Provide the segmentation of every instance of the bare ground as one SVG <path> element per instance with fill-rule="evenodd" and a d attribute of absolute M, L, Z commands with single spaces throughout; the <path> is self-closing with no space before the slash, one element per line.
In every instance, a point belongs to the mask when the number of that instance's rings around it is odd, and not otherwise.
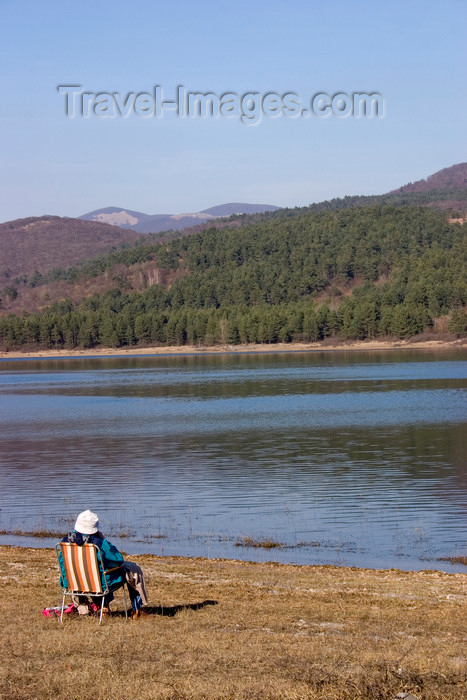
<path fill-rule="evenodd" d="M 119 592 L 113 606 L 113 615 L 99 626 L 96 618 L 71 616 L 61 625 L 58 620 L 42 617 L 41 609 L 61 602 L 54 551 L 1 546 L 0 551 L 0 575 L 2 579 L 1 617 L 0 696 L 5 699 L 57 698 L 168 699 L 231 699 L 278 698 L 301 700 L 320 698 L 328 700 L 394 698 L 398 693 L 409 692 L 421 700 L 455 700 L 467 697 L 467 574 L 365 570 L 322 566 L 301 566 L 148 556 L 131 557 L 145 570 L 150 602 L 149 616 L 125 624 Z"/>
<path fill-rule="evenodd" d="M 136 346 L 117 348 L 98 347 L 89 350 L 81 349 L 57 349 L 25 351 L 18 350 L 6 351 L 0 351 L 0 359 L 42 358 L 114 356 L 192 354 L 217 353 L 254 353 L 328 351 L 382 351 L 408 349 L 451 350 L 465 350 L 467 346 L 467 339 L 445 340 L 436 339 L 424 340 L 418 339 L 415 335 L 415 339 L 403 340 L 376 340 L 348 342 L 334 341 L 330 339 L 319 342 L 234 345 L 199 346 L 154 346 L 146 347 Z"/>

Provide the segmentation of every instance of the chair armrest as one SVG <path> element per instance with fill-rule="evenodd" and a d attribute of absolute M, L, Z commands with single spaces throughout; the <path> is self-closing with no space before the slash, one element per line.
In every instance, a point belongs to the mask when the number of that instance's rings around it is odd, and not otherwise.
<path fill-rule="evenodd" d="M 111 572 L 116 571 L 122 569 L 122 566 L 120 565 L 104 571 L 103 573 L 106 575 Z"/>

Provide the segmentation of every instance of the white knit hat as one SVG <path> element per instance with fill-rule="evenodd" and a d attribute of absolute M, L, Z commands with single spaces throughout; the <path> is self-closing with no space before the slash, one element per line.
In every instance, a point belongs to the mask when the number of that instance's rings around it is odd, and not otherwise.
<path fill-rule="evenodd" d="M 89 510 L 86 510 L 78 515 L 75 525 L 75 530 L 80 533 L 85 534 L 93 534 L 98 532 L 99 525 L 98 520 L 98 516 L 94 513 Z"/>

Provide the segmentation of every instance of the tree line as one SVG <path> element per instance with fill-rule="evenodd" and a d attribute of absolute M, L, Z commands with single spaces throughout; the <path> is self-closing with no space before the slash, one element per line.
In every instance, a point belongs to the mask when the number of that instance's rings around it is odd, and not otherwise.
<path fill-rule="evenodd" d="M 138 345 L 202 345 L 315 341 L 337 336 L 346 339 L 362 339 L 387 337 L 408 338 L 430 327 L 434 321 L 425 306 L 407 303 L 382 307 L 376 299 L 359 304 L 344 301 L 336 310 L 325 304 L 316 307 L 302 302 L 275 306 L 265 305 L 251 309 L 244 307 L 175 310 L 170 312 L 150 311 L 135 313 L 131 303 L 122 303 L 121 311 L 106 309 L 95 310 L 82 308 L 64 313 L 54 308 L 42 313 L 0 317 L 0 341 L 4 348 L 11 349 L 26 346 L 40 346 L 48 348 L 93 348 L 100 345 L 114 348 Z M 465 335 L 467 327 L 467 315 L 463 309 L 455 309 L 450 316 L 449 330 L 459 336 Z"/>

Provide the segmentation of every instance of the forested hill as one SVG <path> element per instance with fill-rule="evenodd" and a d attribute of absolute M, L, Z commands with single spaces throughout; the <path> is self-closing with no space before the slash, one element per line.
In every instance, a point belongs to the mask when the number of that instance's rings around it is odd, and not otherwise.
<path fill-rule="evenodd" d="M 302 207 L 301 211 L 317 212 L 328 211 L 367 206 L 383 205 L 400 206 L 424 206 L 460 214 L 465 216 L 467 212 L 467 161 L 442 169 L 422 180 L 407 184 L 397 189 L 381 195 L 372 195 L 364 196 L 358 195 L 332 199 Z M 295 214 L 298 209 L 282 209 L 276 212 L 266 212 L 262 217 L 271 218 Z"/>
<path fill-rule="evenodd" d="M 49 298 L 54 284 L 60 287 L 63 300 L 39 312 L 19 315 L 5 314 L 0 320 L 0 343 L 7 348 L 26 346 L 71 347 L 118 346 L 140 344 L 207 344 L 317 340 L 332 336 L 358 339 L 386 336 L 408 337 L 438 325 L 458 335 L 465 334 L 465 304 L 467 300 L 465 230 L 463 223 L 450 223 L 445 213 L 421 207 L 396 207 L 379 205 L 326 212 L 296 211 L 293 216 L 277 216 L 239 228 L 212 229 L 164 243 L 149 243 L 101 257 L 74 268 L 53 271 L 53 275 L 36 280 L 35 291 L 46 289 Z M 90 294 L 103 283 L 107 279 L 107 292 Z"/>
<path fill-rule="evenodd" d="M 467 210 L 467 187 L 448 186 L 420 191 L 401 190 L 382 195 L 360 196 L 347 196 L 343 198 L 338 198 L 311 205 L 307 208 L 312 212 L 326 211 L 365 206 L 383 205 L 402 206 L 422 206 L 466 214 Z"/>
<path fill-rule="evenodd" d="M 424 179 L 408 184 L 395 191 L 400 192 L 424 192 L 441 188 L 449 187 L 463 189 L 467 188 L 467 162 L 463 162 L 440 170 Z"/>

